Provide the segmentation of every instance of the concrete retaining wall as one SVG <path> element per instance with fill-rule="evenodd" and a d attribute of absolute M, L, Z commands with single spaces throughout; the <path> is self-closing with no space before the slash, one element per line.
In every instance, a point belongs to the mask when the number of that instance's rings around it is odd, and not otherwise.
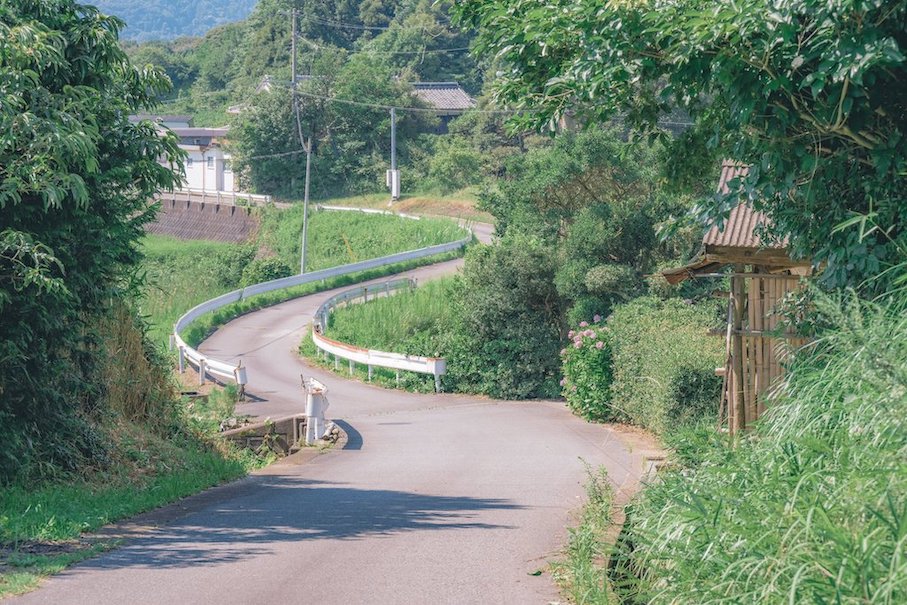
<path fill-rule="evenodd" d="M 259 224 L 258 218 L 253 208 L 213 202 L 204 203 L 195 201 L 161 199 L 161 208 L 155 222 L 148 225 L 146 230 L 151 233 L 176 237 L 182 239 L 193 239 L 243 243 L 250 239 L 257 231 Z"/>

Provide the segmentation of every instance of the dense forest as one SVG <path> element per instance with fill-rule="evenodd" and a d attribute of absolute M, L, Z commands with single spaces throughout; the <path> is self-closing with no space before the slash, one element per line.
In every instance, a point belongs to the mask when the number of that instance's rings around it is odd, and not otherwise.
<path fill-rule="evenodd" d="M 161 40 L 174 38 L 180 36 L 199 36 L 216 26 L 244 19 L 252 10 L 258 0 L 199 0 L 195 1 L 181 0 L 146 0 L 138 3 L 133 0 L 97 0 L 93 3 L 104 12 L 122 18 L 128 24 L 122 33 L 123 38 L 134 40 Z"/>

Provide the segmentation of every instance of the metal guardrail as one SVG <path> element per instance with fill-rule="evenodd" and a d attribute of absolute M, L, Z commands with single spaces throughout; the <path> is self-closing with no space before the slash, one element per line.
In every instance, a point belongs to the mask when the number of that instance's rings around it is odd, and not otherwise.
<path fill-rule="evenodd" d="M 354 369 L 354 363 L 366 364 L 368 371 L 368 378 L 371 382 L 374 367 L 396 369 L 398 383 L 400 370 L 434 375 L 436 391 L 440 392 L 440 377 L 446 373 L 446 360 L 442 358 L 416 356 L 362 348 L 330 339 L 324 335 L 328 326 L 330 314 L 337 305 L 360 299 L 367 303 L 370 293 L 374 298 L 382 295 L 389 296 L 392 291 L 415 288 L 416 283 L 414 279 L 405 278 L 372 285 L 350 289 L 333 296 L 323 303 L 314 313 L 311 333 L 313 342 L 320 351 L 334 355 L 335 369 L 339 358 L 348 360 L 350 364 L 350 374 Z"/>
<path fill-rule="evenodd" d="M 157 199 L 190 202 L 196 202 L 205 204 L 210 203 L 239 206 L 255 206 L 267 204 L 272 201 L 271 196 L 239 192 L 219 191 L 213 191 L 189 188 L 170 191 L 163 191 L 158 194 Z"/>
<path fill-rule="evenodd" d="M 243 389 L 248 380 L 246 369 L 242 366 L 241 361 L 235 364 L 214 359 L 191 347 L 181 338 L 180 333 L 194 321 L 204 315 L 228 305 L 256 295 L 380 267 L 445 253 L 457 250 L 467 245 L 472 239 L 472 233 L 467 237 L 456 241 L 339 266 L 331 268 L 261 283 L 230 292 L 205 302 L 191 309 L 176 321 L 170 340 L 171 348 L 175 348 L 179 353 L 179 371 L 184 372 L 187 361 L 199 370 L 199 384 L 204 384 L 206 374 L 214 377 L 233 381 Z"/>

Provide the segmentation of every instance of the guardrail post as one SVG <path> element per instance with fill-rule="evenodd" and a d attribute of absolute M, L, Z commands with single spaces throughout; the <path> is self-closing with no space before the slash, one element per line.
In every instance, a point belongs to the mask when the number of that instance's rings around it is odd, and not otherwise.
<path fill-rule="evenodd" d="M 334 358 L 334 369 L 337 370 L 339 369 L 339 358 L 335 353 Z"/>
<path fill-rule="evenodd" d="M 199 384 L 200 386 L 205 384 L 205 378 L 206 364 L 204 359 L 199 359 Z"/>
<path fill-rule="evenodd" d="M 171 333 L 169 337 L 169 343 L 168 348 L 169 352 L 174 350 L 175 342 L 175 338 L 174 334 Z"/>
<path fill-rule="evenodd" d="M 353 360 L 349 360 L 349 374 L 352 376 L 354 372 L 355 366 L 355 364 Z"/>
<path fill-rule="evenodd" d="M 441 390 L 440 375 L 436 373 L 434 375 L 436 393 L 440 393 Z"/>
<path fill-rule="evenodd" d="M 178 350 L 178 369 L 181 374 L 185 372 L 185 347 L 180 346 Z"/>
<path fill-rule="evenodd" d="M 397 370 L 396 371 L 396 386 L 399 387 L 400 381 L 400 373 L 399 369 Z"/>
<path fill-rule="evenodd" d="M 368 381 L 371 382 L 373 377 L 373 367 L 372 365 L 368 365 Z"/>

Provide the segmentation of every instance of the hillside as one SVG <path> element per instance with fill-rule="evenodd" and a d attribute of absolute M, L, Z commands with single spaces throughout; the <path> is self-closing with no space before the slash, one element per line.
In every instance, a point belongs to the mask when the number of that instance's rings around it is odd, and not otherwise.
<path fill-rule="evenodd" d="M 138 40 L 170 39 L 182 36 L 200 36 L 216 26 L 244 19 L 250 14 L 258 0 L 145 0 L 139 3 L 132 0 L 97 0 L 93 3 L 104 12 L 118 16 L 126 22 L 127 26 L 122 33 L 123 39 Z"/>

